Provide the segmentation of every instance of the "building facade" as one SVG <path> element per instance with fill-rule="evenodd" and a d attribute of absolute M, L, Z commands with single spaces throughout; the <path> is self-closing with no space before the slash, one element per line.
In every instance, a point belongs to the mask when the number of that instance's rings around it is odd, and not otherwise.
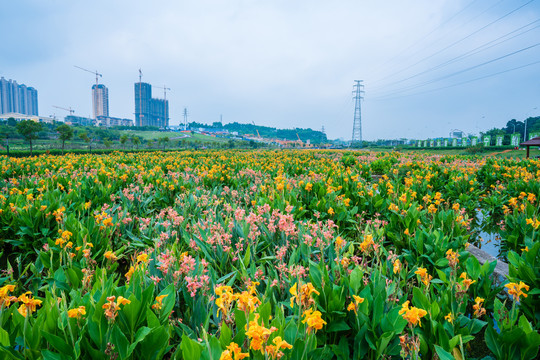
<path fill-rule="evenodd" d="M 97 119 L 99 125 L 102 126 L 106 127 L 121 126 L 133 126 L 133 120 L 129 119 L 112 117 L 106 116 L 98 116 Z"/>
<path fill-rule="evenodd" d="M 108 89 L 104 84 L 92 85 L 93 112 L 93 115 L 96 120 L 100 116 L 109 117 L 109 110 Z"/>
<path fill-rule="evenodd" d="M 38 97 L 37 90 L 32 87 L 28 87 L 23 84 L 19 85 L 15 80 L 6 80 L 3 76 L 0 80 L 0 114 L 12 113 L 16 113 L 28 115 L 38 115 Z"/>
<path fill-rule="evenodd" d="M 152 98 L 152 89 L 150 84 L 141 82 L 137 82 L 135 85 L 135 122 L 136 126 L 155 126 L 161 128 L 169 127 L 169 117 L 168 100 Z"/>
<path fill-rule="evenodd" d="M 96 120 L 94 119 L 72 115 L 67 115 L 69 116 L 65 116 L 64 121 L 67 124 L 72 125 L 91 126 L 95 126 L 96 124 Z"/>

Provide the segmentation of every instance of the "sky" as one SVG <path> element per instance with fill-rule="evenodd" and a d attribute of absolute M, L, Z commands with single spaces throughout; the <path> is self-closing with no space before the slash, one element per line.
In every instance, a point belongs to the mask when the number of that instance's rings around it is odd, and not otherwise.
<path fill-rule="evenodd" d="M 454 128 L 473 134 L 496 127 L 504 127 L 507 121 L 540 115 L 540 0 L 326 0 L 128 0 L 63 1 L 59 0 L 0 0 L 0 75 L 38 89 L 40 115 L 63 117 L 68 113 L 52 106 L 73 107 L 76 115 L 92 117 L 91 87 L 95 82 L 95 75 L 78 69 L 75 65 L 103 74 L 99 81 L 108 87 L 110 116 L 134 119 L 134 85 L 142 68 L 142 80 L 153 85 L 153 96 L 163 98 L 163 86 L 170 88 L 165 95 L 170 103 L 170 125 L 179 124 L 187 107 L 189 121 L 211 123 L 215 121 L 249 123 L 280 128 L 324 128 L 329 139 L 351 139 L 354 115 L 353 80 L 363 80 L 365 94 L 362 103 L 362 136 L 364 140 L 407 138 L 416 139 L 447 136 Z"/>

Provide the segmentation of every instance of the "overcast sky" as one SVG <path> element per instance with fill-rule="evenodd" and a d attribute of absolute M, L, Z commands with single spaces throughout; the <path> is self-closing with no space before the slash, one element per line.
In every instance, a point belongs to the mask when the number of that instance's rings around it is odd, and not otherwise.
<path fill-rule="evenodd" d="M 185 106 L 191 121 L 211 123 L 223 116 L 224 123 L 235 121 L 282 128 L 309 127 L 319 130 L 324 127 L 329 138 L 351 139 L 354 109 L 351 90 L 355 79 L 364 80 L 365 99 L 362 103 L 362 130 L 364 139 L 445 137 L 453 128 L 473 133 L 505 125 L 512 117 L 522 121 L 526 116 L 540 115 L 540 1 L 522 0 L 326 0 L 211 0 L 173 1 L 103 0 L 83 1 L 3 0 L 0 15 L 0 75 L 38 89 L 40 115 L 64 117 L 67 113 L 52 106 L 71 107 L 81 116 L 91 116 L 91 86 L 96 82 L 93 75 L 77 69 L 74 65 L 103 73 L 101 80 L 109 89 L 110 116 L 134 118 L 134 85 L 142 68 L 144 82 L 169 88 L 171 125 L 179 124 Z M 163 90 L 153 88 L 153 96 L 163 97 Z"/>

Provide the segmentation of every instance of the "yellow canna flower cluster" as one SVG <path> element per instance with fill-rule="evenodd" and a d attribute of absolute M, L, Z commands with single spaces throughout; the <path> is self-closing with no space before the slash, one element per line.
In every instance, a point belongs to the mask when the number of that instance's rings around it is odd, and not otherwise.
<path fill-rule="evenodd" d="M 482 307 L 482 302 L 483 304 L 484 300 L 485 299 L 478 297 L 475 298 L 475 303 L 473 306 L 474 313 L 473 313 L 475 317 L 479 317 L 478 318 L 485 314 L 486 312 L 485 308 Z"/>
<path fill-rule="evenodd" d="M 348 305 L 347 310 L 350 311 L 354 311 L 355 314 L 357 314 L 358 309 L 358 305 L 364 302 L 365 300 L 364 298 L 354 295 L 353 296 L 354 301 L 353 301 Z"/>
<path fill-rule="evenodd" d="M 27 296 L 32 294 L 31 293 L 30 291 L 27 292 L 19 296 L 18 301 L 22 303 L 18 309 L 18 311 L 22 316 L 26 317 L 29 311 L 30 315 L 31 313 L 36 311 L 36 306 L 41 306 L 42 302 L 43 301 L 35 299 L 32 297 Z"/>
<path fill-rule="evenodd" d="M 120 295 L 116 301 L 115 302 L 116 297 L 114 296 L 109 296 L 111 297 L 107 297 L 107 303 L 103 304 L 102 308 L 105 309 L 105 316 L 112 324 L 117 316 L 120 309 L 120 305 L 126 305 L 131 303 L 131 301 L 121 296 Z"/>
<path fill-rule="evenodd" d="M 409 307 L 409 300 L 407 300 L 404 304 L 403 302 L 402 308 L 399 312 L 399 313 L 409 324 L 409 326 L 415 326 L 418 324 L 421 328 L 421 318 L 425 316 L 428 313 L 424 310 L 419 308 L 413 307 Z"/>
<path fill-rule="evenodd" d="M 231 313 L 232 306 L 235 301 L 237 302 L 237 308 L 247 314 L 254 312 L 261 303 L 260 299 L 256 295 L 256 285 L 260 284 L 257 282 L 252 282 L 252 283 L 248 290 L 235 294 L 230 286 L 223 285 L 219 285 L 215 288 L 215 292 L 218 297 L 215 301 L 216 306 L 218 307 L 217 313 L 218 317 L 221 312 L 225 318 Z"/>
<path fill-rule="evenodd" d="M 528 295 L 521 289 L 528 291 L 530 287 L 521 281 L 518 283 L 520 284 L 511 282 L 511 283 L 504 285 L 508 289 L 508 293 L 513 296 L 513 300 L 519 302 L 521 297 L 522 295 L 525 299 Z"/>
<path fill-rule="evenodd" d="M 250 348 L 254 350 L 260 350 L 264 355 L 264 348 L 268 339 L 273 332 L 278 330 L 277 328 L 273 327 L 268 328 L 264 327 L 264 324 L 259 324 L 258 321 L 260 317 L 260 314 L 255 314 L 253 320 L 249 321 L 249 323 L 246 327 L 246 334 L 250 340 Z"/>
<path fill-rule="evenodd" d="M 156 297 L 155 302 L 152 306 L 153 309 L 157 310 L 161 310 L 162 308 L 162 303 L 164 298 L 168 296 L 167 294 L 163 295 L 160 295 Z"/>
<path fill-rule="evenodd" d="M 242 351 L 238 344 L 231 342 L 222 353 L 220 357 L 220 360 L 240 360 L 249 357 L 249 353 L 244 353 L 240 352 Z"/>
<path fill-rule="evenodd" d="M 374 249 L 375 248 L 375 244 L 373 240 L 373 236 L 371 234 L 367 234 L 364 236 L 364 240 L 360 244 L 360 250 L 364 253 L 370 252 L 369 251 L 370 249 Z"/>
<path fill-rule="evenodd" d="M 14 302 L 18 301 L 18 298 L 14 296 L 10 296 L 9 293 L 14 291 L 15 289 L 15 285 L 6 285 L 0 288 L 0 308 L 4 307 L 2 306 L 9 307 L 12 302 Z"/>
<path fill-rule="evenodd" d="M 314 287 L 311 283 L 307 283 L 300 286 L 300 294 L 298 294 L 297 287 L 298 283 L 295 283 L 289 291 L 293 296 L 290 299 L 290 305 L 293 309 L 295 303 L 305 309 L 309 307 L 315 303 L 314 299 L 310 296 L 313 294 L 319 295 L 320 294 Z"/>
<path fill-rule="evenodd" d="M 423 284 L 427 287 L 429 286 L 430 282 L 433 278 L 432 276 L 427 273 L 427 269 L 425 268 L 419 267 L 415 273 L 415 274 L 419 275 L 421 280 Z"/>
<path fill-rule="evenodd" d="M 68 310 L 68 317 L 71 318 L 79 318 L 83 315 L 86 315 L 86 311 L 85 306 L 79 306 L 79 307 L 72 309 Z"/>

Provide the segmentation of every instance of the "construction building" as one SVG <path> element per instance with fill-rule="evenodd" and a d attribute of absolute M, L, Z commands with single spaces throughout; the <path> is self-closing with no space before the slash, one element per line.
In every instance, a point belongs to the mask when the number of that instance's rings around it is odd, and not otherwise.
<path fill-rule="evenodd" d="M 109 117 L 109 107 L 108 92 L 108 88 L 102 84 L 92 85 L 93 112 L 93 115 L 96 120 L 100 116 Z"/>
<path fill-rule="evenodd" d="M 152 87 L 150 84 L 142 82 L 137 82 L 135 85 L 135 122 L 136 126 L 155 126 L 161 128 L 165 128 L 169 126 L 169 116 L 168 101 L 165 99 L 152 98 Z"/>

